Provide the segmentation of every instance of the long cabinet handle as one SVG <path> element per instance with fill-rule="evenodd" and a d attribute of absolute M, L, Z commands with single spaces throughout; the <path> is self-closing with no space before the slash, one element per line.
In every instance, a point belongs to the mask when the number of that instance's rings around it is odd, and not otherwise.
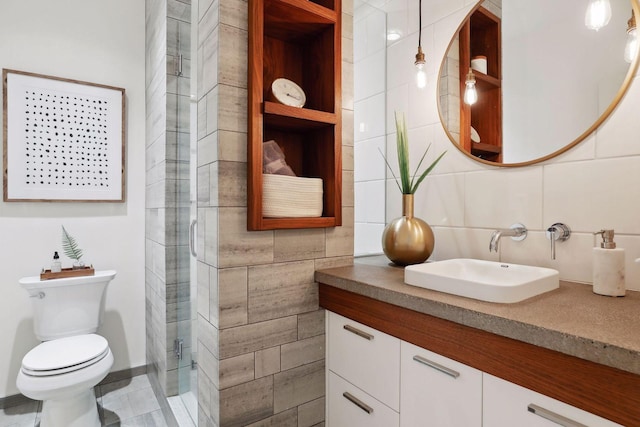
<path fill-rule="evenodd" d="M 460 375 L 460 373 L 454 370 L 448 368 L 435 362 L 429 360 L 425 358 L 418 355 L 413 356 L 413 360 L 417 362 L 432 368 L 453 378 L 458 378 Z"/>
<path fill-rule="evenodd" d="M 373 340 L 374 336 L 370 334 L 360 330 L 352 326 L 346 324 L 342 327 L 346 330 L 359 336 L 368 340 Z"/>
<path fill-rule="evenodd" d="M 546 409 L 534 404 L 529 404 L 527 408 L 529 412 L 562 426 L 567 427 L 588 427 L 588 426 L 565 417 L 561 415 Z"/>
<path fill-rule="evenodd" d="M 373 408 L 372 408 L 354 396 L 348 392 L 344 392 L 342 397 L 344 397 L 351 402 L 367 413 L 370 414 L 374 413 L 373 412 Z"/>

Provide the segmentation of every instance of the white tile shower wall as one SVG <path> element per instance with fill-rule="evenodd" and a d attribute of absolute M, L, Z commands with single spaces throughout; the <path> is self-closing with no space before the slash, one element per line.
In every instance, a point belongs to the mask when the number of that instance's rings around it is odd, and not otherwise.
<path fill-rule="evenodd" d="M 382 49 L 363 58 L 355 63 L 355 75 L 354 86 L 355 100 L 364 99 L 375 95 L 384 93 L 385 77 L 385 51 Z"/>
<path fill-rule="evenodd" d="M 386 134 L 385 123 L 385 95 L 383 90 L 376 94 L 362 99 L 357 99 L 355 103 L 354 120 L 355 125 L 354 134 L 354 138 L 355 142 L 363 141 L 377 137 L 382 137 Z M 355 71 L 358 75 L 366 72 L 360 64 L 356 64 Z M 384 64 L 384 58 L 381 63 Z"/>
<path fill-rule="evenodd" d="M 381 154 L 385 152 L 385 73 L 386 21 L 384 12 L 370 4 L 363 4 L 354 11 L 354 50 L 357 54 L 354 65 L 354 97 L 355 101 L 354 122 L 354 185 L 356 212 L 354 231 L 356 237 L 354 251 L 356 255 L 361 255 L 381 252 L 380 236 L 384 228 L 385 184 L 386 173 L 384 160 Z"/>
<path fill-rule="evenodd" d="M 423 3 L 423 13 L 428 10 L 435 13 L 423 17 L 423 42 L 434 73 L 425 92 L 414 91 L 411 61 L 417 38 L 417 22 L 412 26 L 413 32 L 388 48 L 387 111 L 388 142 L 395 142 L 392 112 L 399 107 L 409 110 L 408 124 L 412 140 L 417 146 L 423 143 L 414 131 L 433 125 L 433 152 L 438 153 L 446 149 L 448 153 L 433 174 L 425 182 L 416 197 L 416 214 L 434 225 L 437 245 L 432 259 L 443 259 L 466 256 L 551 266 L 559 270 L 562 279 L 591 283 L 591 250 L 595 241 L 591 232 L 604 228 L 616 229 L 618 246 L 626 249 L 626 281 L 628 289 L 640 290 L 640 266 L 633 262 L 640 254 L 640 185 L 640 146 L 637 142 L 640 135 L 640 122 L 636 119 L 640 104 L 640 79 L 637 74 L 629 90 L 613 113 L 590 138 L 561 156 L 534 166 L 516 169 L 485 166 L 469 159 L 451 145 L 437 117 L 436 80 L 435 75 L 450 41 L 458 26 L 476 2 L 470 0 L 451 2 L 430 0 Z M 507 227 L 519 220 L 531 230 L 528 238 L 520 243 L 504 238 L 498 254 L 488 252 L 489 235 L 493 229 Z M 568 242 L 559 243 L 556 261 L 550 260 L 550 247 L 543 231 L 554 222 L 564 222 L 572 228 L 573 234 Z M 390 219 L 399 214 L 399 196 L 395 183 L 388 181 L 386 216 Z M 408 3 L 398 0 L 393 13 L 398 14 L 399 7 L 406 7 Z M 404 68 L 397 65 L 403 62 L 408 63 Z M 432 39 L 425 42 L 426 33 Z"/>

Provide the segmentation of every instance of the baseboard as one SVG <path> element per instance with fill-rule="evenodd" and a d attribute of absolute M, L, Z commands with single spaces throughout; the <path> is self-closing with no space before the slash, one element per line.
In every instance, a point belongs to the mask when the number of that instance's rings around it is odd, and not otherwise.
<path fill-rule="evenodd" d="M 129 368 L 118 371 L 111 372 L 97 385 L 102 385 L 126 379 L 132 378 L 136 376 L 143 375 L 147 373 L 147 365 L 141 365 L 141 366 Z"/>
<path fill-rule="evenodd" d="M 21 394 L 17 394 L 1 398 L 0 399 L 0 410 L 12 407 L 18 406 L 32 402 L 34 402 L 33 400 Z"/>

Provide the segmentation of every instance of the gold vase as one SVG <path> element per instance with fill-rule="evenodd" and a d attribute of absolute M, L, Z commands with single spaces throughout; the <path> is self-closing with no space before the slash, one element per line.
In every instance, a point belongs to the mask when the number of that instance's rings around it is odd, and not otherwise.
<path fill-rule="evenodd" d="M 395 219 L 388 224 L 385 228 L 382 235 L 382 244 L 385 255 L 394 263 L 403 266 L 414 264 L 421 263 L 428 259 L 433 251 L 435 241 L 433 232 L 430 226 L 423 220 L 413 216 L 414 201 L 413 194 L 403 194 L 403 216 Z"/>

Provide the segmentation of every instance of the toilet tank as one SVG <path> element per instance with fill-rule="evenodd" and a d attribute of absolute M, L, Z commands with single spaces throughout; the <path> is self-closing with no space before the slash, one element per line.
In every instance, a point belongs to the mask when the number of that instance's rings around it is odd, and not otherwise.
<path fill-rule="evenodd" d="M 46 280 L 42 280 L 37 276 L 20 279 L 19 283 L 28 292 L 34 306 L 34 333 L 41 341 L 45 341 L 70 336 L 96 332 L 102 321 L 107 284 L 115 277 L 117 271 L 111 270 L 104 271 L 96 271 L 94 276 L 86 276 Z"/>

